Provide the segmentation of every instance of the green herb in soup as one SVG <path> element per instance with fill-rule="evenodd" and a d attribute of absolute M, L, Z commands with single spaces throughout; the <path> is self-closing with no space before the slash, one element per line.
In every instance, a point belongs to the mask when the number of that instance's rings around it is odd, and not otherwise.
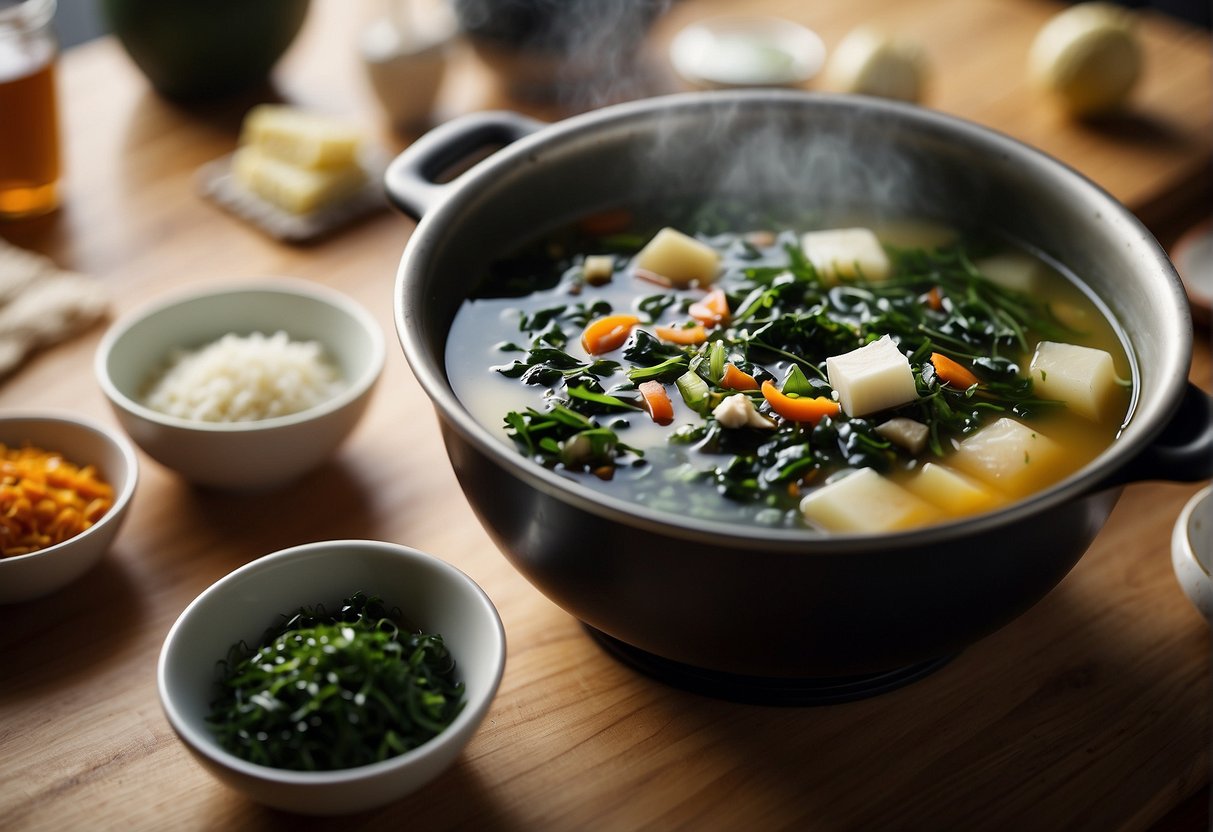
<path fill-rule="evenodd" d="M 621 227 L 616 213 L 606 234 L 600 217 L 552 236 L 493 266 L 480 291 L 460 308 L 448 342 L 447 365 L 456 392 L 477 418 L 496 427 L 532 460 L 602 491 L 654 508 L 705 519 L 858 533 L 899 530 L 988 511 L 1040 490 L 1082 467 L 1113 441 L 1130 408 L 1129 365 L 1113 327 L 1075 283 L 1022 248 L 969 238 L 933 225 L 862 225 L 693 234 L 672 228 Z"/>
<path fill-rule="evenodd" d="M 254 649 L 240 643 L 229 651 L 220 682 L 221 695 L 212 705 L 209 721 L 222 746 L 245 760 L 267 766 L 296 770 L 329 770 L 349 768 L 389 759 L 421 745 L 448 727 L 464 706 L 464 687 L 454 677 L 454 661 L 439 635 L 415 632 L 403 625 L 399 612 L 389 612 L 379 600 L 359 593 L 344 601 L 334 614 L 321 607 L 302 608 L 268 633 Z"/>

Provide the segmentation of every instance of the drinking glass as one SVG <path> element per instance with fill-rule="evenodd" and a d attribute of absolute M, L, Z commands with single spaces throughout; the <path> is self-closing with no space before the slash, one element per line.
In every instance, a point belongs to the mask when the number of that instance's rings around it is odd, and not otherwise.
<path fill-rule="evenodd" d="M 60 176 L 59 126 L 55 76 L 58 42 L 51 25 L 57 0 L 0 0 L 0 219 L 14 219 L 47 213 L 58 206 L 57 186 Z"/>

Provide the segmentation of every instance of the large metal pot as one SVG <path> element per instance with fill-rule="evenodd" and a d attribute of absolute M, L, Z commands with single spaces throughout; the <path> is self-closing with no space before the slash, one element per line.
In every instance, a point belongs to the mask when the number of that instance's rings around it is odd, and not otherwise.
<path fill-rule="evenodd" d="M 792 687 L 815 680 L 905 680 L 1010 621 L 1050 591 L 1083 555 L 1112 510 L 1124 482 L 1148 479 L 1196 480 L 1210 476 L 1213 463 L 1210 399 L 1187 382 L 1193 329 L 1181 284 L 1161 248 L 1130 212 L 1076 172 L 1024 145 L 986 129 L 925 109 L 874 100 L 787 92 L 735 92 L 685 95 L 628 103 L 547 126 L 506 112 L 472 115 L 435 129 L 394 161 L 387 174 L 387 190 L 401 211 L 421 219 L 401 261 L 395 293 L 396 326 L 407 360 L 437 409 L 449 456 L 467 498 L 506 556 L 538 589 L 640 665 L 711 685 L 770 681 Z M 776 199 L 826 205 L 848 200 L 870 208 L 1004 230 L 1079 274 L 1120 324 L 1134 366 L 1136 389 L 1131 419 L 1116 442 L 1090 465 L 1047 491 L 988 516 L 911 532 L 879 536 L 825 536 L 804 532 L 706 526 L 608 498 L 532 464 L 470 416 L 450 389 L 443 348 L 452 317 L 486 264 L 516 243 L 591 211 L 681 193 L 742 193 L 757 187 Z M 439 172 L 474 151 L 505 146 L 444 185 Z"/>

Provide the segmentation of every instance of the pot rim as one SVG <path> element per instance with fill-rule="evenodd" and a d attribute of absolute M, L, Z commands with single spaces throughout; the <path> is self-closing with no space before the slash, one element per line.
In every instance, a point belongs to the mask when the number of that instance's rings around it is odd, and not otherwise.
<path fill-rule="evenodd" d="M 398 337 L 411 369 L 442 420 L 478 450 L 535 490 L 599 517 L 679 539 L 744 550 L 823 555 L 848 553 L 920 547 L 995 531 L 1114 485 L 1104 485 L 1162 432 L 1185 393 L 1193 337 L 1190 315 L 1178 276 L 1161 247 L 1142 223 L 1107 191 L 1070 166 L 1013 137 L 959 117 L 905 103 L 876 98 L 792 90 L 727 90 L 681 93 L 627 102 L 580 114 L 545 126 L 490 155 L 450 183 L 439 202 L 422 217 L 405 247 L 394 288 L 394 316 Z M 502 173 L 543 155 L 543 151 L 607 125 L 631 121 L 646 122 L 669 110 L 711 109 L 732 106 L 803 106 L 863 108 L 886 114 L 927 131 L 939 132 L 1060 180 L 1096 207 L 1098 221 L 1118 224 L 1127 247 L 1149 257 L 1167 291 L 1167 308 L 1176 310 L 1178 326 L 1166 328 L 1175 365 L 1161 370 L 1160 395 L 1148 403 L 1139 401 L 1140 372 L 1130 335 L 1117 320 L 1118 331 L 1127 341 L 1135 394 L 1122 428 L 1133 435 L 1119 437 L 1094 460 L 1056 484 L 993 512 L 900 532 L 873 534 L 840 534 L 801 529 L 745 527 L 658 511 L 590 488 L 547 469 L 522 456 L 473 417 L 454 393 L 443 366 L 431 366 L 424 358 L 425 350 L 405 302 L 410 275 L 426 266 L 436 228 L 457 222 L 465 204 Z"/>

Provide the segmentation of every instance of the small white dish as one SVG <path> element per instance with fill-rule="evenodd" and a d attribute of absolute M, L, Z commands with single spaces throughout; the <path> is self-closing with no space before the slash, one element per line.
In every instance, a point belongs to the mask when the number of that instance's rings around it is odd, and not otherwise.
<path fill-rule="evenodd" d="M 1174 526 L 1172 537 L 1172 563 L 1179 584 L 1198 611 L 1213 625 L 1213 485 L 1208 485 L 1198 492 L 1184 505 Z"/>
<path fill-rule="evenodd" d="M 138 464 L 134 449 L 124 436 L 93 421 L 76 415 L 18 411 L 0 415 L 0 441 L 9 447 L 20 447 L 26 443 L 42 449 L 61 453 L 65 459 L 79 466 L 95 465 L 100 476 L 114 489 L 114 503 L 103 517 L 83 532 L 58 544 L 33 552 L 0 559 L 0 605 L 32 600 L 50 594 L 82 576 L 98 562 L 111 545 L 126 517 L 138 481 Z"/>
<path fill-rule="evenodd" d="M 814 31 L 786 19 L 763 16 L 720 16 L 692 23 L 680 31 L 671 42 L 670 59 L 676 71 L 692 85 L 705 88 L 762 87 L 798 86 L 817 74 L 824 62 L 826 51 L 821 39 Z"/>
<path fill-rule="evenodd" d="M 378 322 L 351 298 L 326 287 L 289 277 L 211 284 L 155 302 L 118 320 L 105 334 L 95 356 L 95 376 L 124 430 L 144 452 L 195 484 L 233 491 L 257 491 L 278 487 L 295 480 L 331 456 L 357 424 L 367 406 L 385 361 L 385 340 Z M 317 341 L 340 371 L 346 386 L 334 397 L 308 409 L 289 415 L 246 422 L 211 422 L 184 419 L 156 411 L 141 402 L 147 386 L 175 351 L 201 348 L 229 333 L 244 335 L 260 332 L 268 336 L 282 330 L 294 341 Z"/>
<path fill-rule="evenodd" d="M 386 17 L 370 22 L 362 32 L 359 43 L 360 54 L 372 89 L 392 125 L 403 130 L 426 128 L 432 122 L 435 103 L 447 70 L 449 48 L 454 34 L 454 24 L 449 15 L 436 14 L 431 17 L 408 18 Z M 437 21 L 427 29 L 421 26 L 421 21 Z"/>
<path fill-rule="evenodd" d="M 398 544 L 363 540 L 340 540 L 311 543 L 287 549 L 254 560 L 214 583 L 187 606 L 168 633 L 158 660 L 157 676 L 160 699 L 168 721 L 195 759 L 220 781 L 265 805 L 303 814 L 335 815 L 369 810 L 401 798 L 426 784 L 450 767 L 485 718 L 503 675 L 506 652 L 504 628 L 490 599 L 470 577 L 440 559 Z M 360 591 L 402 611 L 422 631 L 441 635 L 456 663 L 455 676 L 465 684 L 465 706 L 446 729 L 419 747 L 377 763 L 332 771 L 293 771 L 251 763 L 225 750 L 207 725 L 217 665 L 236 642 L 254 643 L 285 614 L 320 603 L 330 609 Z"/>

